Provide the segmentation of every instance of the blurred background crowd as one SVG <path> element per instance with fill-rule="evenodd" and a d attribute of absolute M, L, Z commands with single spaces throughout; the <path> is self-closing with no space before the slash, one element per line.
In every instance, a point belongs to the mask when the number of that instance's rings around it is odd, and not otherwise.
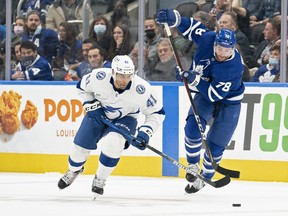
<path fill-rule="evenodd" d="M 111 67 L 111 61 L 115 55 L 125 54 L 131 57 L 136 67 L 138 75 L 149 81 L 176 81 L 175 74 L 176 63 L 171 45 L 162 26 L 158 25 L 155 19 L 156 11 L 162 8 L 175 8 L 183 17 L 191 17 L 203 23 L 210 31 L 218 31 L 222 28 L 234 29 L 237 40 L 237 49 L 241 52 L 245 66 L 243 77 L 244 82 L 288 82 L 287 65 L 288 48 L 287 27 L 287 14 L 281 15 L 281 5 L 285 0 L 193 0 L 188 1 L 158 0 L 11 0 L 11 16 L 6 11 L 6 1 L 0 1 L 0 80 L 42 80 L 77 81 L 84 75 L 96 68 Z M 188 70 L 191 66 L 194 54 L 197 49 L 197 45 L 183 37 L 176 28 L 171 28 L 173 42 L 180 57 L 183 69 Z M 7 26 L 7 16 L 11 18 L 11 26 Z M 286 28 L 281 27 L 281 23 L 285 19 Z M 10 32 L 11 37 L 6 39 L 7 31 Z M 281 56 L 283 49 L 285 57 L 284 62 Z M 143 6 L 143 17 L 139 12 Z M 5 52 L 8 46 L 9 52 Z M 10 58 L 5 57 L 8 53 Z"/>

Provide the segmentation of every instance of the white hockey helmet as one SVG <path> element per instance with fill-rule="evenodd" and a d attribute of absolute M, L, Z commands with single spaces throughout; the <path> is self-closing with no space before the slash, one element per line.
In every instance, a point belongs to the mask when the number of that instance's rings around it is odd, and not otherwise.
<path fill-rule="evenodd" d="M 114 57 L 112 61 L 112 65 L 111 66 L 115 73 L 127 75 L 133 75 L 135 71 L 135 67 L 133 62 L 129 56 L 127 55 L 118 55 Z"/>

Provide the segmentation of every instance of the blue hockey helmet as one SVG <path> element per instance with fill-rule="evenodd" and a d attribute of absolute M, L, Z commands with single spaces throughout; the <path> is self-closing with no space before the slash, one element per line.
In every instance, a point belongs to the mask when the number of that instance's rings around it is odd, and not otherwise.
<path fill-rule="evenodd" d="M 215 40 L 215 45 L 218 45 L 227 48 L 234 48 L 236 43 L 236 39 L 235 36 L 234 31 L 229 29 L 223 28 L 217 33 Z"/>

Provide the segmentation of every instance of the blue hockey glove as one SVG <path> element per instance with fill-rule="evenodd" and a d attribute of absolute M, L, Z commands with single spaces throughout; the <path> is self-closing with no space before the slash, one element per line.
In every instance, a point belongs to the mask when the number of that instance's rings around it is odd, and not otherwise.
<path fill-rule="evenodd" d="M 195 87 L 199 84 L 200 80 L 201 77 L 199 73 L 192 70 L 190 71 L 184 71 L 182 74 L 182 78 L 185 77 L 187 81 L 187 82 L 190 86 L 194 86 Z"/>
<path fill-rule="evenodd" d="M 176 27 L 180 25 L 181 21 L 181 17 L 178 11 L 177 10 L 167 9 L 162 9 L 158 11 L 157 16 L 157 23 L 162 24 L 166 23 L 171 27 Z"/>
<path fill-rule="evenodd" d="M 150 143 L 149 142 L 149 140 L 152 135 L 152 130 L 149 128 L 145 127 L 141 127 L 139 131 L 138 132 L 137 137 L 133 140 L 132 140 L 131 144 L 135 147 L 141 150 L 144 150 L 146 148 L 146 144 Z"/>
<path fill-rule="evenodd" d="M 87 114 L 89 118 L 90 118 L 94 125 L 94 126 L 98 128 L 103 126 L 104 123 L 102 121 L 102 116 L 105 116 L 105 114 L 100 102 L 98 100 L 94 99 L 95 100 L 91 101 L 84 102 L 83 106 L 86 112 L 86 116 Z"/>

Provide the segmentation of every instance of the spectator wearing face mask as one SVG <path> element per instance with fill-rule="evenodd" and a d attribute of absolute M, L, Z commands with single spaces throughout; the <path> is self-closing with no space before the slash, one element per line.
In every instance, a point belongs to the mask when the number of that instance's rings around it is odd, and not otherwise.
<path fill-rule="evenodd" d="M 29 41 L 25 41 L 21 43 L 21 49 L 20 47 L 21 55 L 21 67 L 24 74 L 26 80 L 44 80 L 49 81 L 54 80 L 53 75 L 51 68 L 51 67 L 48 61 L 37 53 L 37 48 L 35 44 L 33 42 Z"/>
<path fill-rule="evenodd" d="M 57 32 L 51 29 L 43 28 L 41 20 L 41 17 L 39 12 L 35 10 L 33 12 L 33 10 L 29 12 L 28 11 L 27 20 L 27 27 L 22 35 L 22 41 L 31 41 L 36 45 L 38 54 L 45 58 L 51 63 L 54 55 L 55 57 L 57 53 L 57 47 L 59 47 L 59 43 L 58 36 Z"/>
<path fill-rule="evenodd" d="M 157 49 L 157 44 L 160 40 L 162 38 L 160 32 L 159 33 L 159 28 L 154 18 L 146 18 L 144 22 L 145 38 L 144 36 L 145 44 L 145 45 L 148 50 L 148 60 L 152 62 L 156 60 L 158 58 Z"/>
<path fill-rule="evenodd" d="M 13 35 L 11 41 L 11 45 L 14 46 L 19 42 L 21 42 L 22 38 L 22 35 L 24 31 L 26 24 L 25 26 L 26 18 L 24 17 L 17 17 L 14 23 L 13 24 Z"/>
<path fill-rule="evenodd" d="M 104 49 L 107 54 L 108 52 L 112 41 L 111 30 L 111 26 L 109 22 L 105 16 L 99 15 L 93 20 L 90 26 L 89 35 L 89 39 L 93 40 L 93 42 L 95 42 Z"/>
<path fill-rule="evenodd" d="M 274 82 L 276 81 L 276 77 L 279 75 L 280 57 L 280 45 L 278 44 L 276 44 L 270 48 L 270 52 L 269 63 L 267 64 L 261 65 L 255 73 L 251 78 L 250 82 Z"/>
<path fill-rule="evenodd" d="M 124 24 L 128 26 L 132 25 L 131 24 L 130 18 L 128 14 L 127 6 L 123 0 L 115 0 L 113 4 L 114 6 L 113 12 L 110 19 L 111 20 L 112 28 L 113 30 L 115 26 L 119 25 Z"/>

